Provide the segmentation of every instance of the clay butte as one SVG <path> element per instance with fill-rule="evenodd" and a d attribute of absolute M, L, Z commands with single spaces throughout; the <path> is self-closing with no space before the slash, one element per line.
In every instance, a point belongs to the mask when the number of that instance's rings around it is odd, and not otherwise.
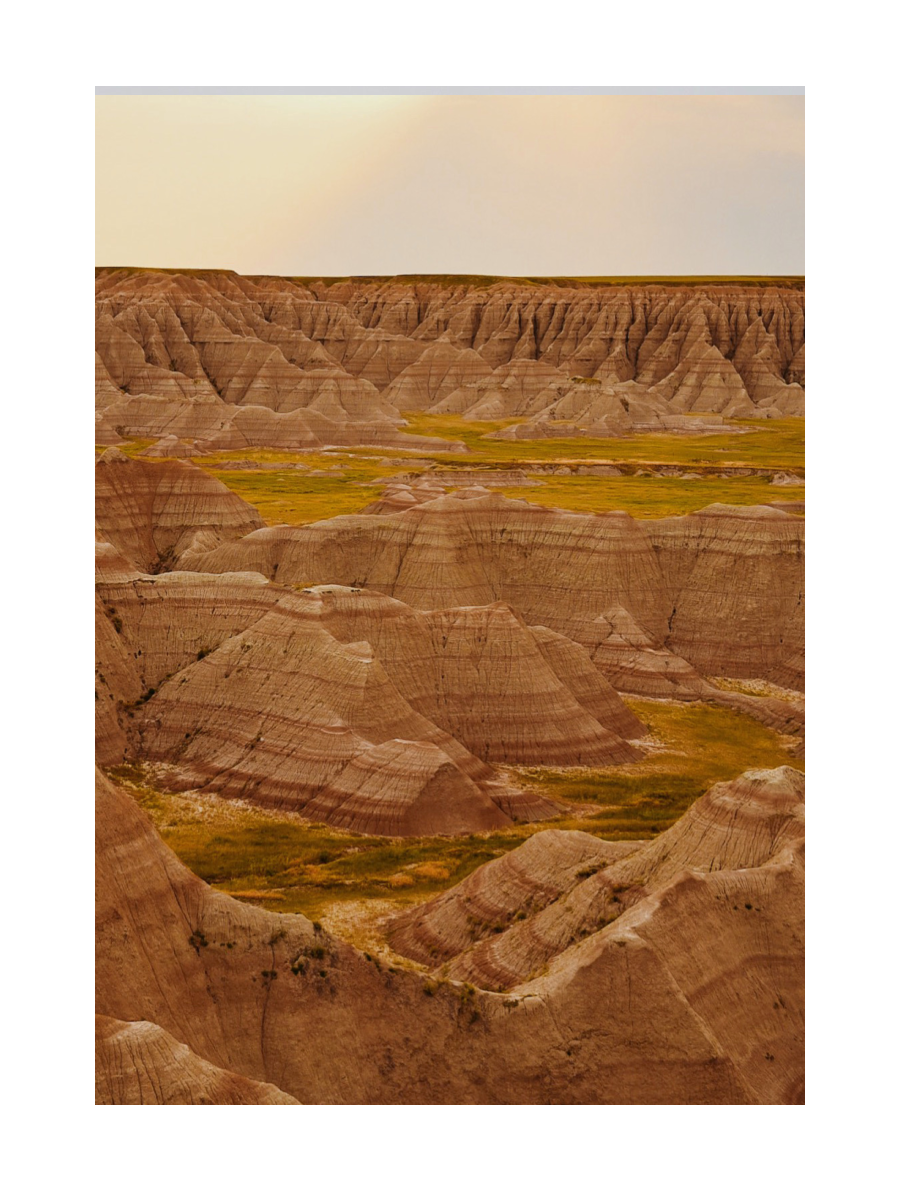
<path fill-rule="evenodd" d="M 716 431 L 726 418 L 773 418 L 804 415 L 804 291 L 790 280 L 779 286 L 726 283 L 619 285 L 517 280 L 393 279 L 306 280 L 239 276 L 235 272 L 98 269 L 96 277 L 96 440 L 105 446 L 131 438 L 172 437 L 196 440 L 198 452 L 258 446 L 293 448 L 361 444 L 466 452 L 464 444 L 404 433 L 403 411 L 454 413 L 477 420 L 519 417 L 522 422 L 493 436 L 500 438 L 618 435 L 649 430 Z"/>

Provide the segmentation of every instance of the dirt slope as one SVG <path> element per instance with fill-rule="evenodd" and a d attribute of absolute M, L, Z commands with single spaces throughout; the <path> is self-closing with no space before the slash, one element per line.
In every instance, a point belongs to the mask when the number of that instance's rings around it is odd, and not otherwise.
<path fill-rule="evenodd" d="M 223 896 L 200 882 L 167 850 L 133 802 L 99 776 L 97 792 L 97 1010 L 123 1022 L 149 1021 L 213 1067 L 276 1087 L 304 1103 L 779 1103 L 802 1101 L 802 880 L 799 842 L 790 841 L 772 858 L 754 867 L 682 871 L 599 932 L 558 955 L 543 978 L 500 995 L 449 981 L 426 986 L 417 972 L 386 969 L 298 916 L 268 914 Z"/>

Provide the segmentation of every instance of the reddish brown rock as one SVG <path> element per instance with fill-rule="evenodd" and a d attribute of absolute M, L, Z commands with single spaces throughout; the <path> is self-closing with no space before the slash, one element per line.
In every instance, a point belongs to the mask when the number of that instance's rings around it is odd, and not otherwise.
<path fill-rule="evenodd" d="M 265 524 L 255 509 L 211 476 L 189 463 L 172 461 L 146 462 L 129 458 L 116 449 L 109 449 L 97 460 L 95 491 L 96 519 L 105 540 L 145 571 L 152 572 L 174 565 L 179 555 L 200 537 L 200 544 L 206 549 L 224 539 L 241 536 Z"/>
<path fill-rule="evenodd" d="M 528 421 L 528 436 L 553 436 L 560 426 L 599 437 L 649 428 L 715 428 L 715 419 L 803 414 L 804 294 L 792 286 L 762 288 L 738 284 L 630 287 L 500 280 L 487 287 L 440 281 L 356 280 L 307 286 L 288 279 L 240 277 L 231 272 L 99 271 L 97 275 L 97 373 L 98 437 L 169 436 L 212 439 L 220 448 L 257 445 L 294 447 L 360 443 L 440 447 L 440 442 L 403 435 L 401 411 L 427 409 L 486 420 L 520 415 Z"/>
<path fill-rule="evenodd" d="M 684 871 L 595 934 L 554 957 L 542 978 L 500 995 L 372 962 L 297 914 L 270 914 L 238 902 L 202 884 L 165 848 L 135 804 L 100 777 L 97 789 L 97 1010 L 123 1023 L 150 1022 L 205 1062 L 189 1066 L 210 1087 L 209 1067 L 277 1088 L 304 1103 L 485 1103 L 761 1104 L 802 1102 L 802 873 L 797 842 L 787 842 L 776 856 L 758 867 Z M 101 1063 L 101 1087 L 109 1087 L 107 1067 Z"/>
<path fill-rule="evenodd" d="M 650 914 L 654 897 L 688 873 L 751 872 L 768 866 L 776 874 L 800 852 L 804 834 L 804 779 L 801 773 L 784 766 L 776 770 L 748 772 L 735 781 L 714 786 L 673 827 L 648 843 L 607 843 L 583 834 L 555 834 L 556 844 L 540 833 L 504 859 L 484 865 L 453 889 L 394 921 L 392 942 L 404 955 L 426 963 L 445 963 L 447 975 L 493 989 L 505 989 L 525 982 L 574 944 L 589 941 L 636 906 Z M 524 865 L 539 862 L 547 876 L 538 887 L 509 885 L 518 878 L 516 858 Z M 794 921 L 803 911 L 799 908 L 787 918 Z M 758 911 L 751 902 L 744 912 Z"/>
<path fill-rule="evenodd" d="M 95 1104 L 197 1104 L 201 1105 L 298 1104 L 297 1100 L 270 1084 L 258 1082 L 215 1067 L 201 1058 L 157 1026 L 147 1021 L 125 1022 L 98 1015 L 95 1021 Z"/>
<path fill-rule="evenodd" d="M 184 564 L 203 571 L 254 570 L 285 583 L 318 580 L 368 587 L 425 610 L 485 605 L 499 600 L 513 607 L 530 626 L 543 625 L 584 646 L 605 673 L 618 657 L 623 674 L 615 686 L 634 686 L 634 680 L 671 676 L 675 683 L 693 673 L 741 678 L 771 678 L 796 659 L 803 646 L 804 520 L 771 508 L 716 506 L 685 517 L 640 522 L 623 513 L 583 514 L 550 509 L 480 491 L 450 495 L 391 515 L 353 514 L 302 527 L 281 526 L 262 530 L 208 553 L 185 556 Z M 610 624 L 604 615 L 622 609 L 631 625 L 624 640 L 640 653 L 626 658 L 610 643 L 610 653 L 596 651 L 610 641 Z M 648 694 L 671 694 L 652 683 Z M 666 660 L 642 653 L 664 651 Z"/>
<path fill-rule="evenodd" d="M 412 707 L 446 730 L 484 761 L 525 764 L 598 765 L 634 761 L 641 756 L 621 738 L 640 736 L 646 731 L 591 662 L 582 648 L 549 630 L 530 630 L 516 612 L 503 603 L 422 613 L 378 593 L 332 586 L 305 589 L 297 599 L 311 618 L 321 621 L 342 642 L 365 641 L 372 646 L 396 686 Z"/>
<path fill-rule="evenodd" d="M 102 762 L 120 761 L 130 740 L 131 753 L 166 763 L 170 785 L 203 787 L 269 804 L 286 805 L 308 815 L 371 833 L 453 832 L 554 815 L 556 805 L 537 794 L 511 790 L 492 775 L 485 762 L 600 766 L 637 760 L 641 753 L 626 742 L 646 731 L 578 645 L 546 629 L 530 629 L 506 604 L 423 613 L 380 594 L 333 585 L 296 591 L 269 585 L 261 574 L 208 575 L 172 572 L 98 584 L 103 637 L 98 637 L 98 727 Z M 442 819 L 422 805 L 439 806 L 442 797 L 447 809 Z M 459 815 L 466 796 L 468 819 Z M 402 819 L 398 805 L 412 806 Z"/>

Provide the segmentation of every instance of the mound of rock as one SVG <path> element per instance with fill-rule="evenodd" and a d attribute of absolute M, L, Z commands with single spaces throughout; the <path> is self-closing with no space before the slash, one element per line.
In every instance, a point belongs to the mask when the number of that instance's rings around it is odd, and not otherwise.
<path fill-rule="evenodd" d="M 232 899 L 197 880 L 169 851 L 131 800 L 101 776 L 97 783 L 97 930 L 96 1011 L 108 1015 L 98 1023 L 98 1098 L 105 1103 L 145 1102 L 145 1080 L 159 1103 L 285 1103 L 285 1094 L 303 1103 L 389 1104 L 769 1104 L 803 1102 L 802 842 L 777 832 L 740 838 L 738 847 L 753 848 L 747 866 L 732 867 L 741 851 L 678 873 L 595 932 L 558 953 L 549 947 L 547 974 L 503 994 L 384 965 L 346 945 L 299 914 L 271 914 Z M 577 846 L 545 842 L 539 853 L 516 851 L 546 905 L 512 926 L 523 927 L 565 904 L 579 871 L 600 865 L 610 844 L 576 834 Z M 492 893 L 503 924 L 517 896 L 501 899 L 505 887 L 524 893 L 513 869 Z M 451 920 L 458 943 L 465 922 Z M 607 869 L 625 870 L 627 855 Z"/>
<path fill-rule="evenodd" d="M 373 589 L 424 610 L 487 605 L 499 600 L 512 606 L 530 627 L 541 624 L 583 645 L 604 672 L 615 655 L 597 656 L 598 646 L 610 642 L 610 623 L 599 615 L 623 609 L 632 623 L 626 641 L 639 636 L 670 655 L 670 662 L 630 666 L 626 655 L 618 653 L 623 679 L 687 671 L 737 678 L 770 678 L 802 650 L 804 601 L 804 520 L 770 507 L 714 506 L 687 516 L 640 522 L 624 513 L 584 514 L 549 509 L 489 492 L 462 491 L 396 513 L 347 515 L 303 527 L 282 526 L 260 530 L 208 552 L 184 557 L 184 565 L 203 571 L 253 570 L 284 583 L 326 580 Z"/>
<path fill-rule="evenodd" d="M 189 463 L 173 461 L 147 462 L 130 458 L 114 448 L 109 448 L 97 460 L 95 471 L 96 522 L 105 540 L 144 571 L 153 572 L 173 566 L 180 555 L 189 547 L 209 549 L 224 540 L 240 537 L 265 525 L 256 509 L 205 472 Z"/>
<path fill-rule="evenodd" d="M 98 1015 L 95 1021 L 95 1104 L 228 1105 L 271 1104 L 299 1104 L 296 1099 L 268 1083 L 262 1083 L 220 1069 L 205 1061 L 162 1029 L 148 1021 L 124 1022 Z"/>
<path fill-rule="evenodd" d="M 659 893 L 694 872 L 707 876 L 775 867 L 801 847 L 804 834 L 804 776 L 791 768 L 749 772 L 732 782 L 715 785 L 670 829 L 648 843 L 608 843 L 584 834 L 538 834 L 510 855 L 482 867 L 453 889 L 394 920 L 391 943 L 406 956 L 428 964 L 446 963 L 446 975 L 493 989 L 506 989 L 532 978 L 555 956 L 590 938 L 642 904 L 647 910 Z M 517 884 L 519 870 L 529 882 L 534 874 L 536 862 L 542 872 L 539 886 Z M 762 911 L 752 902 L 745 902 L 744 914 Z"/>
<path fill-rule="evenodd" d="M 540 795 L 513 790 L 494 777 L 488 763 L 607 765 L 636 761 L 642 753 L 628 742 L 646 731 L 580 646 L 544 627 L 531 628 L 506 604 L 422 612 L 376 592 L 331 585 L 295 591 L 268 584 L 263 575 L 173 572 L 98 583 L 97 623 L 97 752 L 100 762 L 119 762 L 126 753 L 164 763 L 169 787 L 200 787 L 295 811 L 363 832 L 404 834 L 416 829 L 447 833 L 551 816 L 558 808 Z"/>

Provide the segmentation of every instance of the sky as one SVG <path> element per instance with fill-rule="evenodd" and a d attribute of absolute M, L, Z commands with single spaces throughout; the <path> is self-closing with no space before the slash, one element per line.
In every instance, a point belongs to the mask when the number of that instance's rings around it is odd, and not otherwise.
<path fill-rule="evenodd" d="M 527 276 L 798 274 L 804 273 L 804 98 L 800 96 L 583 95 L 579 96 L 100 96 L 96 98 L 96 265 L 231 269 L 246 274 L 339 276 L 449 273 Z"/>

